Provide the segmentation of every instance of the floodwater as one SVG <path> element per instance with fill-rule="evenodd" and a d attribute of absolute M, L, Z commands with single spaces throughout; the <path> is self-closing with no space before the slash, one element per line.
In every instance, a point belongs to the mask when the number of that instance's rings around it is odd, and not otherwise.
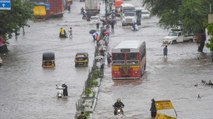
<path fill-rule="evenodd" d="M 119 97 L 125 105 L 124 110 L 124 114 L 123 119 L 150 119 L 151 117 L 150 111 L 151 103 L 151 99 L 153 98 L 156 100 L 171 100 L 175 109 L 177 113 L 177 118 L 182 119 L 212 119 L 213 115 L 210 110 L 213 110 L 211 103 L 213 98 L 212 93 L 213 88 L 206 86 L 202 85 L 201 80 L 207 81 L 212 80 L 213 72 L 212 70 L 213 68 L 212 62 L 208 56 L 208 52 L 209 52 L 207 48 L 203 49 L 206 54 L 201 54 L 197 52 L 198 45 L 193 42 L 180 43 L 168 46 L 168 58 L 163 58 L 163 53 L 162 38 L 169 32 L 159 27 L 158 22 L 159 19 L 155 17 L 151 17 L 151 19 L 142 19 L 142 26 L 139 27 L 139 31 L 135 32 L 131 31 L 129 27 L 122 28 L 120 21 L 115 28 L 115 33 L 111 35 L 110 40 L 110 45 L 111 49 L 121 41 L 126 40 L 141 40 L 146 41 L 147 51 L 147 67 L 145 75 L 143 76 L 141 80 L 112 80 L 111 75 L 111 67 L 105 67 L 105 75 L 102 83 L 101 88 L 98 99 L 98 103 L 95 112 L 93 116 L 94 119 L 114 119 L 118 118 L 113 115 L 114 110 L 112 106 Z M 131 3 L 138 5 L 139 1 L 134 1 L 132 0 Z M 174 111 L 171 110 L 169 113 L 175 116 Z M 198 94 L 201 95 L 201 99 L 197 98 Z"/>
<path fill-rule="evenodd" d="M 21 36 L 16 40 L 10 38 L 9 53 L 5 56 L 3 56 L 4 64 L 0 69 L 0 92 L 1 96 L 0 105 L 0 119 L 57 119 L 61 118 L 66 119 L 74 118 L 76 111 L 75 104 L 83 90 L 85 81 L 92 65 L 95 44 L 92 40 L 89 30 L 94 29 L 95 25 L 87 22 L 81 19 L 80 9 L 84 4 L 76 0 L 72 6 L 72 13 L 65 13 L 63 18 L 38 22 L 30 22 L 31 27 L 27 28 L 25 36 Z M 146 41 L 147 49 L 147 69 L 145 74 L 141 80 L 119 80 L 113 81 L 111 78 L 111 67 L 105 67 L 105 75 L 101 87 L 96 108 L 92 118 L 97 119 L 114 119 L 112 106 L 117 98 L 121 98 L 125 105 L 124 111 L 125 115 L 123 118 L 128 119 L 150 119 L 150 111 L 151 99 L 160 100 L 171 100 L 177 112 L 178 118 L 183 119 L 212 119 L 212 112 L 213 108 L 211 104 L 213 99 L 212 92 L 213 88 L 201 85 L 201 80 L 212 80 L 213 72 L 213 66 L 208 57 L 204 57 L 197 53 L 197 44 L 191 42 L 187 43 L 181 43 L 168 46 L 168 59 L 163 58 L 163 54 L 162 38 L 169 32 L 157 26 L 158 18 L 153 17 L 150 19 L 143 19 L 142 24 L 137 32 L 132 32 L 129 27 L 122 28 L 119 20 L 115 28 L 115 33 L 110 36 L 109 51 L 122 40 L 141 40 Z M 44 69 L 41 67 L 42 59 L 42 53 L 51 51 L 54 52 L 56 59 L 56 67 L 53 69 Z M 88 52 L 90 60 L 89 67 L 75 68 L 74 63 L 74 57 L 77 52 Z M 67 98 L 59 99 L 56 96 L 56 84 L 67 83 L 69 96 Z M 72 39 L 59 39 L 58 34 L 61 26 L 64 26 L 66 30 L 72 25 L 74 35 Z M 132 4 L 140 3 L 139 0 L 131 0 Z M 197 99 L 197 94 L 201 94 L 201 99 Z M 204 52 L 209 52 L 205 47 Z M 197 83 L 197 87 L 193 86 Z"/>
<path fill-rule="evenodd" d="M 96 27 L 81 19 L 82 15 L 80 15 L 80 8 L 84 4 L 76 1 L 72 6 L 72 12 L 68 13 L 66 10 L 63 19 L 53 19 L 42 21 L 30 22 L 30 27 L 25 29 L 25 36 L 19 36 L 17 40 L 13 39 L 10 39 L 9 52 L 6 56 L 3 56 L 4 63 L 2 67 L 0 67 L 0 92 L 1 96 L 0 103 L 0 119 L 57 119 L 61 118 L 66 119 L 74 118 L 76 110 L 76 102 L 83 90 L 85 81 L 91 68 L 95 50 L 95 44 L 92 40 L 89 30 L 93 29 Z M 46 69 L 42 68 L 42 54 L 45 52 L 54 52 L 55 54 L 56 67 L 53 69 Z M 75 68 L 74 62 L 75 54 L 78 52 L 89 52 L 89 67 L 85 67 Z M 56 94 L 56 84 L 61 84 L 65 82 L 68 86 L 68 91 L 69 95 L 67 98 L 57 99 Z M 59 39 L 59 29 L 63 26 L 67 31 L 71 25 L 72 26 L 73 32 L 73 38 Z"/>

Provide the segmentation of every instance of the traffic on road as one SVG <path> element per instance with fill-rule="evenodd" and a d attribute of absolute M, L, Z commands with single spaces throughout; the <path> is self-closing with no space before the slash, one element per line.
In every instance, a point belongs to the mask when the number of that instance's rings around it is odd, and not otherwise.
<path fill-rule="evenodd" d="M 212 62 L 208 55 L 197 52 L 198 46 L 194 39 L 196 37 L 192 35 L 186 40 L 191 42 L 184 42 L 186 35 L 182 34 L 182 31 L 174 32 L 177 34 L 166 37 L 172 30 L 166 30 L 158 25 L 159 18 L 151 15 L 149 9 L 141 5 L 141 0 L 117 0 L 110 8 L 110 2 L 94 0 L 92 5 L 90 0 L 73 0 L 68 2 L 69 9 L 64 10 L 55 18 L 50 18 L 50 12 L 41 17 L 48 7 L 42 8 L 48 4 L 36 4 L 34 8 L 44 11 L 40 13 L 34 11 L 39 19 L 38 21 L 29 21 L 30 27 L 25 28 L 25 34 L 21 34 L 17 39 L 13 38 L 9 39 L 8 52 L 0 54 L 0 92 L 1 96 L 0 105 L 0 118 L 5 119 L 56 119 L 60 118 L 67 119 L 73 118 L 78 119 L 114 119 L 118 118 L 129 119 L 175 119 L 179 118 L 186 119 L 211 119 L 212 115 L 211 110 L 213 109 L 211 105 L 212 101 Z M 99 82 L 88 82 L 91 74 L 92 79 L 97 78 Z M 92 108 L 87 106 L 94 100 Z M 204 47 L 203 51 L 208 53 L 208 48 Z M 92 88 L 86 86 L 90 85 L 97 85 Z M 93 75 L 98 72 L 101 74 Z M 166 57 L 165 54 L 165 46 L 166 48 Z M 3 40 L 1 45 L 4 45 Z M 132 7 L 125 7 L 128 5 Z"/>

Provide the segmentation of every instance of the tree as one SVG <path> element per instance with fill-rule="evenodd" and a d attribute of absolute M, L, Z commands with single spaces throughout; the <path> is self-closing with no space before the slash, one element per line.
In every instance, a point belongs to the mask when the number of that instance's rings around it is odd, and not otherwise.
<path fill-rule="evenodd" d="M 207 48 L 209 48 L 212 53 L 213 53 L 213 36 L 212 38 L 213 34 L 213 23 L 211 24 L 209 24 L 207 28 L 208 29 L 208 33 L 211 37 L 210 38 L 210 42 L 206 44 Z"/>
<path fill-rule="evenodd" d="M 20 29 L 20 28 L 24 28 L 24 26 L 28 26 L 27 21 L 33 18 L 33 7 L 30 1 L 26 0 L 11 0 L 11 10 L 0 11 L 0 35 L 4 35 L 3 36 L 7 41 L 7 39 L 12 37 L 12 33 L 13 33 L 17 34 Z"/>
<path fill-rule="evenodd" d="M 151 11 L 151 14 L 154 15 L 158 16 L 160 19 L 159 24 L 165 28 L 170 28 L 181 27 L 184 31 L 185 32 L 191 32 L 196 33 L 204 29 L 207 25 L 207 18 L 209 7 L 209 3 L 213 3 L 213 0 L 145 0 L 144 3 Z"/>

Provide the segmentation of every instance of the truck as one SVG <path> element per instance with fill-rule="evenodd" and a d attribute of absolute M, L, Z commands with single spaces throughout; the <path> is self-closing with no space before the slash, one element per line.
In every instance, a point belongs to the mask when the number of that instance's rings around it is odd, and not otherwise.
<path fill-rule="evenodd" d="M 34 12 L 34 16 L 37 18 L 43 18 L 47 19 L 45 18 L 56 17 L 62 17 L 63 15 L 65 3 L 65 0 L 35 0 L 34 3 L 35 1 L 33 12 Z"/>
<path fill-rule="evenodd" d="M 100 9 L 99 0 L 85 0 L 85 8 L 87 16 L 87 17 L 91 18 L 89 17 L 93 16 L 97 15 L 100 11 Z"/>
<path fill-rule="evenodd" d="M 182 30 L 178 29 L 171 29 L 171 30 L 168 35 L 163 38 L 163 44 L 173 44 L 177 43 L 190 41 L 194 41 L 194 34 L 192 33 L 183 33 Z"/>
<path fill-rule="evenodd" d="M 122 16 L 122 26 L 132 25 L 134 22 L 135 24 L 137 19 L 136 12 L 124 12 L 124 14 Z"/>

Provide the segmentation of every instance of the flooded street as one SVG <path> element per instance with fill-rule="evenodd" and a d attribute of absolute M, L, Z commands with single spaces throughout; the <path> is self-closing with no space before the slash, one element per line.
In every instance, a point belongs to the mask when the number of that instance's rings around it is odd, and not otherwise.
<path fill-rule="evenodd" d="M 4 65 L 0 69 L 0 92 L 1 96 L 0 105 L 0 119 L 57 119 L 61 118 L 66 119 L 74 118 L 75 113 L 76 111 L 75 104 L 81 93 L 83 91 L 84 83 L 87 78 L 89 70 L 93 63 L 94 51 L 94 43 L 88 31 L 96 27 L 88 24 L 86 21 L 81 19 L 82 15 L 80 15 L 80 9 L 83 3 L 78 2 L 74 2 L 72 8 L 72 12 L 70 15 L 66 10 L 63 19 L 52 19 L 34 23 L 30 22 L 30 28 L 25 28 L 26 32 L 25 36 L 19 36 L 17 40 L 13 39 L 10 39 L 9 51 L 8 55 L 3 57 L 4 61 Z M 56 65 L 55 69 L 42 69 L 42 52 L 55 52 L 55 57 Z M 77 52 L 89 52 L 89 67 L 75 68 L 74 58 Z M 56 94 L 56 84 L 61 84 L 65 82 L 68 86 L 69 97 L 64 99 L 57 99 Z M 73 38 L 59 39 L 59 30 L 62 25 L 67 31 L 71 25 L 73 29 Z"/>
<path fill-rule="evenodd" d="M 85 4 L 76 0 L 72 6 L 72 10 L 70 14 L 66 10 L 63 19 L 54 19 L 38 22 L 30 22 L 30 27 L 25 29 L 27 34 L 19 36 L 17 40 L 14 38 L 10 39 L 9 53 L 3 57 L 4 63 L 0 70 L 0 92 L 1 96 L 0 103 L 0 119 L 57 119 L 61 118 L 66 119 L 73 119 L 76 111 L 76 102 L 83 90 L 84 84 L 88 76 L 89 71 L 93 63 L 94 51 L 95 44 L 92 40 L 92 36 L 89 33 L 90 30 L 95 28 L 95 26 L 81 19 L 80 8 Z M 115 27 L 115 33 L 110 36 L 109 51 L 121 41 L 126 40 L 141 40 L 146 41 L 147 53 L 147 68 L 145 73 L 141 80 L 117 80 L 113 81 L 111 75 L 111 67 L 105 66 L 105 75 L 102 82 L 97 104 L 96 109 L 93 115 L 93 119 L 114 119 L 112 104 L 120 97 L 125 105 L 124 112 L 124 119 L 150 119 L 150 111 L 151 99 L 160 100 L 171 100 L 177 112 L 179 119 L 212 119 L 213 114 L 212 99 L 213 99 L 212 92 L 213 88 L 201 85 L 201 80 L 212 81 L 213 73 L 213 65 L 209 58 L 197 58 L 201 56 L 197 51 L 197 44 L 192 42 L 175 44 L 168 46 L 168 57 L 166 60 L 163 56 L 162 38 L 169 32 L 158 26 L 158 18 L 152 16 L 151 19 L 142 19 L 142 24 L 136 32 L 131 31 L 129 27 L 122 28 L 120 20 Z M 42 53 L 51 51 L 55 53 L 56 67 L 53 69 L 42 69 Z M 89 52 L 89 67 L 75 68 L 74 60 L 76 52 Z M 56 84 L 61 84 L 65 82 L 68 86 L 68 92 L 69 96 L 67 98 L 59 99 L 56 96 Z M 72 26 L 73 32 L 73 38 L 60 39 L 58 36 L 61 25 L 67 30 Z M 130 1 L 135 4 L 140 0 Z M 198 93 L 202 98 L 197 100 Z M 204 52 L 209 52 L 205 47 Z M 198 83 L 197 87 L 193 86 Z"/>
<path fill-rule="evenodd" d="M 115 28 L 115 32 L 110 38 L 110 45 L 111 49 L 117 45 L 120 41 L 127 40 L 141 40 L 146 41 L 147 53 L 147 67 L 145 75 L 143 76 L 141 80 L 112 80 L 111 73 L 111 67 L 105 67 L 105 76 L 102 83 L 101 90 L 99 94 L 99 98 L 94 117 L 94 119 L 117 119 L 113 114 L 114 110 L 112 106 L 119 97 L 125 105 L 124 110 L 125 116 L 122 118 L 129 119 L 150 119 L 151 117 L 150 113 L 151 101 L 152 97 L 156 100 L 171 100 L 177 113 L 177 118 L 182 119 L 212 119 L 213 114 L 210 112 L 213 108 L 211 104 L 213 99 L 212 92 L 213 88 L 207 86 L 207 87 L 201 84 L 201 80 L 207 81 L 212 80 L 213 73 L 212 69 L 213 69 L 212 63 L 209 58 L 202 59 L 198 60 L 200 55 L 197 51 L 198 45 L 192 42 L 182 43 L 171 45 L 168 46 L 168 57 L 167 59 L 163 57 L 163 53 L 162 38 L 168 34 L 168 31 L 164 30 L 158 26 L 158 18 L 154 17 L 150 19 L 142 19 L 142 26 L 139 27 L 139 31 L 134 32 L 129 29 L 131 28 L 122 28 L 120 21 Z M 197 99 L 198 93 L 203 98 Z M 204 52 L 210 52 L 205 47 Z M 193 86 L 197 84 L 199 85 L 197 87 Z M 133 4 L 137 2 L 132 1 Z"/>

